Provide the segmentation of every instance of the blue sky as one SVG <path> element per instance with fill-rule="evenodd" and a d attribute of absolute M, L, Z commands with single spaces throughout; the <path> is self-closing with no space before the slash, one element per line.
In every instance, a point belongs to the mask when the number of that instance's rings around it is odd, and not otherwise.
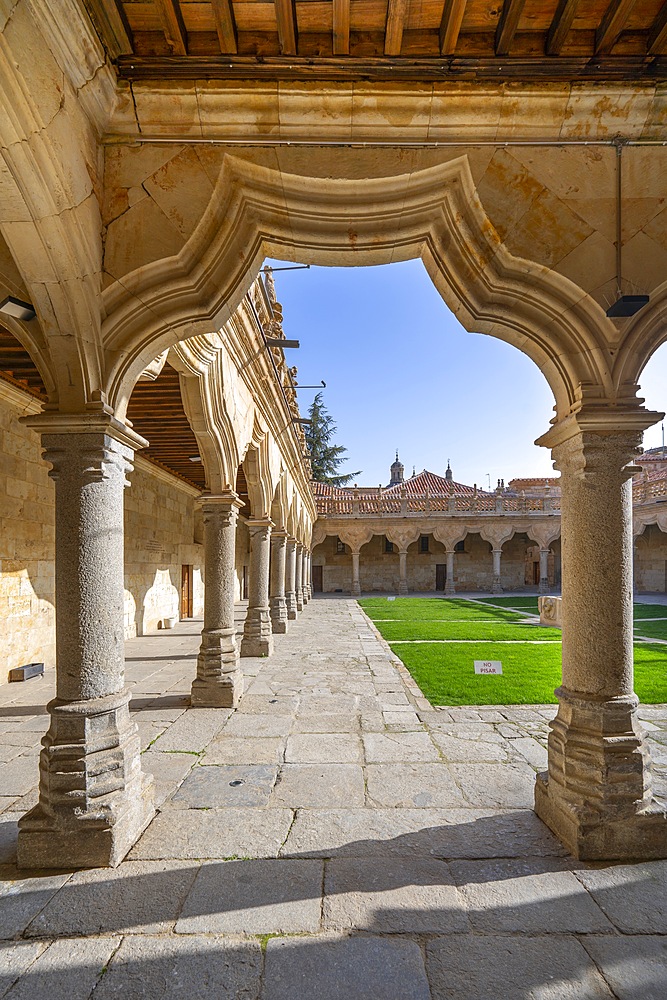
<path fill-rule="evenodd" d="M 323 268 L 275 273 L 277 296 L 283 306 L 285 336 L 300 340 L 300 350 L 286 351 L 289 362 L 299 367 L 298 381 L 306 385 L 325 380 L 324 401 L 337 425 L 336 441 L 348 448 L 349 460 L 341 471 L 360 471 L 358 485 L 386 484 L 397 447 L 407 475 L 425 468 L 443 475 L 449 458 L 456 481 L 487 488 L 501 478 L 554 475 L 549 453 L 532 442 L 548 428 L 553 412 L 553 396 L 545 379 L 531 360 L 514 348 L 492 337 L 466 333 L 444 304 L 419 260 L 377 267 L 351 268 Z M 651 409 L 667 409 L 667 345 L 663 345 L 648 365 L 642 380 L 642 393 Z M 317 390 L 304 390 L 299 393 L 300 408 L 304 416 Z M 646 433 L 645 448 L 661 444 L 659 425 Z"/>

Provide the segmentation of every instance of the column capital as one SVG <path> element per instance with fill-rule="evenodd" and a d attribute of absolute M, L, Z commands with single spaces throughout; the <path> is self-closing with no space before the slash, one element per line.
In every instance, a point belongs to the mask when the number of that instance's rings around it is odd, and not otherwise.
<path fill-rule="evenodd" d="M 149 442 L 137 433 L 127 424 L 116 418 L 111 412 L 96 410 L 84 413 L 61 413 L 45 412 L 19 418 L 22 423 L 42 435 L 87 435 L 102 434 L 135 451 L 148 447 Z"/>
<path fill-rule="evenodd" d="M 269 518 L 251 518 L 246 521 L 246 527 L 251 534 L 259 533 L 262 530 L 270 532 L 273 527 L 274 522 Z"/>
<path fill-rule="evenodd" d="M 228 510 L 234 508 L 241 509 L 244 507 L 244 503 L 236 493 L 230 490 L 220 494 L 211 494 L 205 493 L 196 498 L 196 503 L 200 508 L 206 512 L 214 512 L 218 510 Z"/>
<path fill-rule="evenodd" d="M 271 535 L 272 539 L 279 540 L 283 540 L 288 541 L 290 537 L 288 533 L 285 529 L 281 528 L 274 528 Z"/>

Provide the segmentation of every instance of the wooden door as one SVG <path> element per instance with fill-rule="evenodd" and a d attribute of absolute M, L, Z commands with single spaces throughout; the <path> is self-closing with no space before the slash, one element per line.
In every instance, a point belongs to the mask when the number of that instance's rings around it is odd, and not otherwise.
<path fill-rule="evenodd" d="M 323 567 L 320 565 L 314 565 L 311 567 L 312 571 L 312 582 L 313 592 L 318 593 L 323 593 Z"/>
<path fill-rule="evenodd" d="M 436 591 L 440 591 L 442 592 L 445 590 L 447 573 L 447 568 L 446 564 L 436 564 Z"/>
<path fill-rule="evenodd" d="M 193 565 L 182 565 L 181 596 L 181 600 L 180 615 L 181 619 L 190 618 L 193 616 Z"/>
<path fill-rule="evenodd" d="M 241 600 L 248 600 L 248 568 L 245 564 L 243 567 L 242 575 L 241 596 Z"/>

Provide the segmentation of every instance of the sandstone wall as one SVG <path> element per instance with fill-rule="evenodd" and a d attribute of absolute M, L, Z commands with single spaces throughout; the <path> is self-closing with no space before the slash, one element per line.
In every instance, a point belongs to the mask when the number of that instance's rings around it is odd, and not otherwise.
<path fill-rule="evenodd" d="M 635 543 L 635 586 L 640 591 L 667 593 L 667 535 L 655 524 L 646 527 Z"/>
<path fill-rule="evenodd" d="M 3 630 L 2 655 L 0 659 L 0 682 L 6 681 L 8 669 L 30 662 L 41 661 L 53 666 L 55 651 L 54 626 L 54 485 L 48 476 L 48 467 L 42 459 L 38 436 L 18 422 L 20 416 L 41 410 L 38 402 L 28 395 L 0 381 L 0 618 Z"/>
<path fill-rule="evenodd" d="M 43 461 L 38 436 L 18 421 L 23 414 L 39 412 L 40 404 L 32 397 L 0 380 L 0 616 L 4 632 L 0 665 L 0 683 L 6 679 L 8 669 L 38 660 L 53 668 L 55 657 L 54 565 L 54 485 L 48 475 L 48 465 Z M 197 491 L 138 457 L 130 488 L 125 493 L 125 615 L 126 637 L 153 631 L 164 618 L 179 617 L 182 566 L 192 566 L 194 615 L 203 614 L 203 556 L 201 516 L 196 513 L 194 502 Z"/>

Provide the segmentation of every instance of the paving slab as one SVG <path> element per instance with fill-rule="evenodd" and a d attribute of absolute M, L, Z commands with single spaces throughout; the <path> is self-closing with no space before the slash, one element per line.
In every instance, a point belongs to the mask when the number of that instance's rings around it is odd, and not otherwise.
<path fill-rule="evenodd" d="M 667 860 L 601 867 L 578 871 L 577 876 L 615 926 L 623 933 L 638 934 L 667 933 Z"/>
<path fill-rule="evenodd" d="M 201 765 L 215 765 L 232 764 L 236 765 L 255 764 L 272 764 L 281 762 L 284 757 L 285 737 L 256 737 L 251 739 L 242 737 L 229 736 L 224 733 L 208 745 L 205 752 L 198 760 Z"/>
<path fill-rule="evenodd" d="M 445 763 L 421 763 L 371 764 L 365 768 L 367 786 L 368 804 L 381 807 L 398 807 L 402 808 L 421 807 L 441 807 L 462 806 L 466 804 L 462 793 Z"/>
<path fill-rule="evenodd" d="M 364 805 L 364 780 L 361 766 L 353 764 L 284 764 L 280 769 L 278 779 L 273 789 L 270 801 L 272 807 L 312 808 L 333 807 L 346 805 L 351 808 Z"/>
<path fill-rule="evenodd" d="M 18 821 L 23 813 L 12 811 L 6 811 L 0 815 L 0 865 L 13 864 L 16 859 L 16 852 L 18 832 Z"/>
<path fill-rule="evenodd" d="M 231 713 L 222 709 L 196 709 L 188 712 L 178 718 L 154 744 L 154 750 L 159 751 L 202 751 L 220 731 Z"/>
<path fill-rule="evenodd" d="M 363 738 L 366 759 L 368 763 L 385 763 L 419 761 L 440 761 L 440 756 L 427 732 L 389 733 L 388 734 L 376 733 L 364 733 Z"/>
<path fill-rule="evenodd" d="M 73 1000 L 88 1000 L 103 975 L 108 962 L 120 944 L 120 937 L 72 938 L 55 941 L 46 948 L 28 970 L 5 996 L 5 1000 Z"/>
<path fill-rule="evenodd" d="M 176 809 L 168 807 L 157 815 L 130 853 L 133 859 L 212 859 L 238 857 L 275 857 L 286 838 L 293 820 L 293 810 L 276 808 L 264 810 L 249 808 L 229 808 L 205 810 Z"/>
<path fill-rule="evenodd" d="M 376 933 L 437 933 L 466 931 L 470 929 L 462 896 L 455 886 L 447 863 L 431 859 L 351 859 L 337 858 L 327 862 L 325 879 L 324 926 L 329 929 L 367 930 Z"/>
<path fill-rule="evenodd" d="M 261 967 L 261 949 L 258 941 L 234 941 L 214 936 L 184 936 L 173 935 L 161 937 L 141 936 L 126 936 L 95 991 L 94 1000 L 195 1000 L 254 1000 L 259 995 Z"/>
<path fill-rule="evenodd" d="M 206 933 L 249 934 L 317 932 L 320 927 L 322 900 L 323 862 L 315 860 L 245 860 L 203 864 L 174 929 L 181 934 Z"/>
<path fill-rule="evenodd" d="M 470 920 L 474 929 L 490 933 L 502 931 L 520 931 L 530 933 L 610 933 L 613 927 L 593 898 L 582 887 L 575 874 L 567 869 L 567 862 L 556 859 L 525 860 L 451 861 L 452 874 L 467 903 Z"/>
<path fill-rule="evenodd" d="M 352 733 L 358 730 L 360 717 L 358 713 L 327 713 L 299 713 L 293 722 L 291 732 L 295 734 L 302 733 Z"/>
<path fill-rule="evenodd" d="M 278 772 L 278 765 L 218 765 L 220 766 L 197 767 L 185 779 L 174 796 L 171 804 L 175 807 L 206 809 L 225 807 L 257 807 L 266 806 Z"/>
<path fill-rule="evenodd" d="M 316 937 L 307 939 L 291 938 L 276 938 L 268 940 L 262 1000 L 350 1000 L 431 1000 L 420 948 L 416 943 L 406 940 L 369 936 L 336 938 Z"/>
<path fill-rule="evenodd" d="M 288 763 L 363 763 L 363 748 L 360 738 L 352 734 L 330 733 L 315 733 L 288 736 L 284 760 Z"/>
<path fill-rule="evenodd" d="M 618 1000 L 664 1000 L 667 995 L 667 940 L 662 936 L 639 935 L 625 936 L 589 936 L 581 942 L 598 967 Z"/>
<path fill-rule="evenodd" d="M 508 808 L 532 808 L 534 799 L 535 771 L 527 764 L 461 764 L 451 763 L 449 768 L 468 802 L 473 806 Z"/>
<path fill-rule="evenodd" d="M 488 935 L 459 935 L 439 938 L 428 943 L 426 951 L 428 976 L 433 1000 L 540 1000 L 613 1000 L 613 995 L 580 942 L 573 937 L 512 937 Z M 637 994 L 632 1000 L 641 1000 Z"/>
<path fill-rule="evenodd" d="M 32 875 L 13 866 L 2 866 L 0 870 L 0 939 L 9 940 L 22 934 L 31 922 L 70 877 L 70 873 L 39 875 Z"/>
<path fill-rule="evenodd" d="M 463 739 L 438 731 L 432 731 L 432 737 L 434 742 L 438 747 L 446 761 L 455 763 L 490 762 L 507 762 L 509 747 L 500 742 L 494 742 L 486 740 L 477 740 Z"/>
<path fill-rule="evenodd" d="M 278 715 L 242 714 L 233 714 L 223 729 L 224 735 L 236 736 L 245 738 L 268 737 L 280 737 L 285 736 L 289 733 L 291 726 L 291 717 Z"/>
<path fill-rule="evenodd" d="M 25 794 L 38 784 L 39 778 L 39 767 L 38 758 L 33 755 L 21 755 L 4 764 L 0 765 L 0 787 L 5 795 L 13 795 L 20 796 Z"/>
<path fill-rule="evenodd" d="M 0 997 L 5 997 L 7 992 L 20 978 L 35 961 L 48 945 L 40 942 L 16 941 L 14 942 L 0 942 Z"/>
<path fill-rule="evenodd" d="M 153 934 L 170 930 L 179 913 L 184 900 L 194 881 L 199 865 L 176 860 L 163 861 L 126 861 L 114 869 L 93 869 L 75 872 L 32 921 L 25 932 L 28 937 L 66 936 L 132 932 Z"/>

